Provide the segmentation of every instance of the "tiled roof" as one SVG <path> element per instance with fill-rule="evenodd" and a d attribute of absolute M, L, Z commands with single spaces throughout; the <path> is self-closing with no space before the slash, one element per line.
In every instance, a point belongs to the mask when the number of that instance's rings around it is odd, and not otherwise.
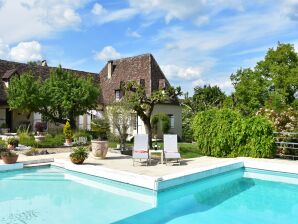
<path fill-rule="evenodd" d="M 150 95 L 154 90 L 158 90 L 160 81 L 158 80 L 164 80 L 165 87 L 170 85 L 168 81 L 157 63 L 154 58 L 151 54 L 144 54 L 137 56 L 131 57 L 114 60 L 109 61 L 104 67 L 99 74 L 100 81 L 102 92 L 102 97 L 101 101 L 106 105 L 111 104 L 115 99 L 115 90 L 120 89 L 120 83 L 133 80 L 139 82 L 143 82 L 145 86 L 146 95 Z M 112 73 L 110 79 L 108 76 L 108 64 L 112 62 Z"/>

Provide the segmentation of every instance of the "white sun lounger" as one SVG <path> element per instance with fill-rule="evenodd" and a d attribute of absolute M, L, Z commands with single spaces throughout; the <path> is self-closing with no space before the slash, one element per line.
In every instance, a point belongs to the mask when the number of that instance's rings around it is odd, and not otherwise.
<path fill-rule="evenodd" d="M 148 166 L 149 155 L 148 152 L 149 147 L 148 144 L 148 135 L 146 134 L 138 134 L 134 136 L 134 144 L 132 156 L 133 160 L 133 167 L 135 164 L 135 160 L 139 160 L 141 162 L 142 160 L 146 160 Z"/>
<path fill-rule="evenodd" d="M 177 163 L 178 161 L 180 166 L 180 164 L 181 156 L 179 152 L 177 139 L 177 135 L 166 134 L 165 136 L 164 134 L 164 155 L 166 163 L 167 165 L 167 160 L 169 159 L 173 159 L 177 160 Z"/>

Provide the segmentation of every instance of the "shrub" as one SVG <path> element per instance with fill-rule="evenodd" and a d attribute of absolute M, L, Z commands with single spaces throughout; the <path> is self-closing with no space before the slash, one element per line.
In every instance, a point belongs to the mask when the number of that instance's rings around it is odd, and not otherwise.
<path fill-rule="evenodd" d="M 151 119 L 151 122 L 154 135 L 157 135 L 158 130 L 159 130 L 163 133 L 161 134 L 168 133 L 168 132 L 170 128 L 170 120 L 167 114 L 163 113 L 158 113 L 154 115 L 153 115 Z"/>
<path fill-rule="evenodd" d="M 73 134 L 72 133 L 71 125 L 70 125 L 69 121 L 67 121 L 63 129 L 63 132 L 66 139 L 71 139 Z"/>
<path fill-rule="evenodd" d="M 107 139 L 110 129 L 109 122 L 107 118 L 104 117 L 102 118 L 93 119 L 91 123 L 91 129 L 95 136 L 103 140 Z"/>
<path fill-rule="evenodd" d="M 28 135 L 30 134 L 26 132 L 21 132 L 17 135 L 19 136 L 19 140 L 20 144 L 27 146 L 34 146 L 36 142 L 35 141 L 34 137 L 32 135 Z"/>
<path fill-rule="evenodd" d="M 25 152 L 25 155 L 28 156 L 32 156 L 39 155 L 39 150 L 35 148 L 30 149 L 29 151 Z"/>
<path fill-rule="evenodd" d="M 267 157 L 272 158 L 275 154 L 275 147 L 273 133 L 273 129 L 269 121 L 261 117 L 256 116 L 248 118 L 235 111 L 227 109 L 216 110 L 214 109 L 198 113 L 195 117 L 193 123 L 194 137 L 198 146 L 199 154 L 220 157 L 234 157 L 238 156 L 261 157 Z"/>
<path fill-rule="evenodd" d="M 55 135 L 47 134 L 44 139 L 43 141 L 37 143 L 36 141 L 35 146 L 36 147 L 40 148 L 44 148 L 48 147 L 50 148 L 52 147 L 56 147 L 63 146 L 64 144 L 64 136 L 63 134 L 59 134 Z"/>
<path fill-rule="evenodd" d="M 80 130 L 76 131 L 73 135 L 73 138 L 86 137 L 88 141 L 91 141 L 92 137 L 92 136 L 88 131 L 84 130 Z"/>
<path fill-rule="evenodd" d="M 8 138 L 7 140 L 7 144 L 12 145 L 15 147 L 17 147 L 19 143 L 19 140 L 17 138 L 11 137 L 13 138 Z"/>
<path fill-rule="evenodd" d="M 1 154 L 1 153 L 7 150 L 7 146 L 5 141 L 1 139 L 0 140 L 0 156 Z"/>

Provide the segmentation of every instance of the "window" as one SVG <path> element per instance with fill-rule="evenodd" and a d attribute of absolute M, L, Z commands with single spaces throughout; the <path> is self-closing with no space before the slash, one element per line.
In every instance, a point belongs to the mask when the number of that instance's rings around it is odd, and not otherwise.
<path fill-rule="evenodd" d="M 121 98 L 120 90 L 115 90 L 115 101 L 119 101 Z"/>
<path fill-rule="evenodd" d="M 172 114 L 168 114 L 170 121 L 170 128 L 174 128 L 175 120 L 174 119 L 174 115 Z"/>
<path fill-rule="evenodd" d="M 145 87 L 145 79 L 140 79 L 140 85 L 141 87 Z"/>

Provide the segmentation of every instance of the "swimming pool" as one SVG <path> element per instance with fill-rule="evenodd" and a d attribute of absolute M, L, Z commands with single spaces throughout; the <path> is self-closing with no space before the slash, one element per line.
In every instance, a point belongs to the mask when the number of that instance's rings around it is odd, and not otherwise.
<path fill-rule="evenodd" d="M 250 169 L 239 169 L 156 193 L 150 190 L 83 174 L 77 173 L 54 167 L 45 167 L 43 168 L 32 168 L 0 173 L 0 224 L 34 224 L 49 223 L 54 224 L 58 223 L 69 224 L 86 223 L 90 224 L 107 223 L 115 223 L 119 224 L 130 223 L 158 224 L 163 223 L 207 223 L 260 223 L 264 224 L 283 223 L 297 223 L 298 217 L 298 175 L 272 172 Z"/>

